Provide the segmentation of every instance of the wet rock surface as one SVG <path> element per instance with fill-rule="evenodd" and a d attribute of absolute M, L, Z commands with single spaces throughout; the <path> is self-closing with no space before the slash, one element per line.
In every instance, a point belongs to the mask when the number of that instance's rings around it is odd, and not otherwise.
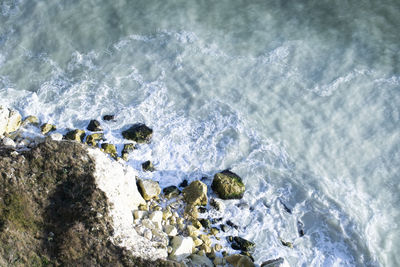
<path fill-rule="evenodd" d="M 138 143 L 149 143 L 151 139 L 153 132 L 153 130 L 144 124 L 139 123 L 133 125 L 128 129 L 122 132 L 122 136 L 126 139 L 134 141 Z"/>
<path fill-rule="evenodd" d="M 221 199 L 241 199 L 243 196 L 245 191 L 245 187 L 243 183 L 241 178 L 236 174 L 228 170 L 221 171 L 223 172 L 215 174 L 211 187 L 217 194 Z"/>

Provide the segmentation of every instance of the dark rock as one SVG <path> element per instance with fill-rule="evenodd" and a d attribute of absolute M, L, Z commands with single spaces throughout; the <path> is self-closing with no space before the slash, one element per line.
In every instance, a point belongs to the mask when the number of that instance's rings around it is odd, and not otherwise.
<path fill-rule="evenodd" d="M 198 207 L 198 209 L 199 213 L 203 213 L 207 212 L 207 211 L 206 207 L 203 207 L 202 206 Z"/>
<path fill-rule="evenodd" d="M 253 251 L 255 247 L 255 243 L 252 242 L 243 238 L 237 236 L 235 237 L 231 237 L 227 240 L 230 242 L 231 242 L 231 247 L 236 250 L 241 250 L 245 252 L 251 252 Z"/>
<path fill-rule="evenodd" d="M 222 251 L 221 253 L 223 257 L 225 257 L 229 254 L 225 251 Z"/>
<path fill-rule="evenodd" d="M 105 153 L 109 154 L 110 155 L 115 158 L 117 157 L 117 151 L 115 145 L 107 143 L 103 143 L 102 142 L 101 147 Z"/>
<path fill-rule="evenodd" d="M 211 223 L 210 220 L 203 218 L 198 221 L 201 223 L 201 224 L 205 229 L 209 229 L 211 227 Z"/>
<path fill-rule="evenodd" d="M 86 144 L 90 145 L 91 146 L 96 147 L 98 143 L 98 141 L 102 140 L 106 140 L 104 138 L 104 134 L 102 133 L 94 133 L 92 134 L 87 136 L 86 139 Z"/>
<path fill-rule="evenodd" d="M 233 223 L 232 221 L 228 220 L 226 223 L 227 225 L 237 230 L 239 229 L 239 226 Z"/>
<path fill-rule="evenodd" d="M 282 245 L 290 248 L 293 248 L 293 244 L 291 242 L 287 241 L 285 241 L 281 239 L 281 241 Z"/>
<path fill-rule="evenodd" d="M 145 125 L 146 124 L 142 124 L 138 123 L 140 124 L 135 124 L 133 125 L 128 129 L 122 132 L 122 135 L 125 139 L 132 140 L 138 143 L 149 143 L 152 136 L 153 130 Z"/>
<path fill-rule="evenodd" d="M 218 196 L 223 199 L 240 199 L 244 196 L 245 187 L 240 177 L 234 173 L 228 170 L 225 170 L 221 172 L 214 175 L 214 178 L 211 186 Z"/>
<path fill-rule="evenodd" d="M 148 171 L 152 172 L 155 171 L 154 165 L 150 162 L 152 161 L 146 161 L 142 163 L 142 168 L 144 171 Z"/>
<path fill-rule="evenodd" d="M 131 143 L 127 144 L 124 144 L 123 151 L 122 149 L 121 157 L 126 161 L 128 160 L 128 156 L 132 151 L 136 149 L 135 145 Z"/>
<path fill-rule="evenodd" d="M 276 258 L 278 259 L 274 259 L 268 260 L 262 263 L 260 267 L 279 267 L 284 263 L 284 259 L 282 258 Z"/>
<path fill-rule="evenodd" d="M 289 213 L 290 214 L 292 214 L 292 210 L 280 199 L 279 200 L 283 207 L 285 211 Z"/>
<path fill-rule="evenodd" d="M 220 228 L 223 232 L 227 232 L 229 229 L 227 228 L 229 227 L 223 224 L 222 224 L 219 226 Z"/>
<path fill-rule="evenodd" d="M 44 133 L 44 135 L 48 133 L 56 130 L 56 126 L 51 124 L 45 123 L 41 126 L 41 131 L 43 135 Z"/>
<path fill-rule="evenodd" d="M 250 258 L 253 263 L 255 261 L 253 257 L 250 252 L 246 251 L 241 251 L 240 254 L 243 255 L 244 255 Z"/>
<path fill-rule="evenodd" d="M 215 224 L 222 221 L 224 219 L 222 218 L 215 218 L 211 220 L 212 224 Z"/>
<path fill-rule="evenodd" d="M 103 118 L 104 121 L 115 121 L 115 115 L 104 115 Z"/>
<path fill-rule="evenodd" d="M 305 234 L 303 228 L 304 226 L 302 222 L 300 221 L 297 222 L 298 233 L 300 237 L 303 237 Z"/>
<path fill-rule="evenodd" d="M 79 129 L 75 129 L 77 130 L 70 131 L 67 133 L 66 134 L 64 137 L 66 140 L 70 140 L 79 142 L 83 142 L 85 135 L 85 131 Z"/>
<path fill-rule="evenodd" d="M 188 182 L 186 179 L 182 181 L 179 185 L 179 187 L 185 188 L 184 187 L 188 186 Z"/>
<path fill-rule="evenodd" d="M 91 120 L 89 123 L 88 127 L 86 128 L 90 131 L 96 132 L 99 131 L 103 131 L 102 127 L 101 126 L 99 121 L 95 120 Z"/>
<path fill-rule="evenodd" d="M 170 199 L 171 198 L 179 196 L 181 192 L 176 186 L 170 186 L 165 188 L 164 187 L 163 192 L 166 198 Z"/>

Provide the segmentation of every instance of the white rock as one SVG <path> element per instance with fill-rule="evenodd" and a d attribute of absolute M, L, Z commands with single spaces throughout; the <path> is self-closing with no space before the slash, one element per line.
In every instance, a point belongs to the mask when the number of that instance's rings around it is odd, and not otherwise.
<path fill-rule="evenodd" d="M 142 194 L 143 192 L 143 197 L 145 200 L 149 200 L 153 198 L 157 198 L 160 193 L 161 193 L 161 189 L 158 183 L 158 182 L 150 180 L 139 180 L 138 185 L 140 187 Z"/>
<path fill-rule="evenodd" d="M 164 225 L 164 230 L 167 235 L 170 236 L 176 236 L 178 232 L 177 231 L 176 227 L 172 225 L 166 225 L 165 227 Z"/>
<path fill-rule="evenodd" d="M 9 110 L 9 114 L 8 121 L 7 125 L 6 132 L 9 133 L 13 132 L 17 130 L 21 124 L 21 121 L 22 117 L 18 111 L 13 110 Z"/>
<path fill-rule="evenodd" d="M 152 238 L 152 231 L 150 229 L 146 229 L 144 232 L 144 235 L 143 235 L 146 239 L 151 240 Z"/>
<path fill-rule="evenodd" d="M 54 133 L 50 134 L 50 139 L 56 141 L 61 141 L 63 139 L 63 135 L 60 133 Z"/>
<path fill-rule="evenodd" d="M 193 241 L 191 237 L 174 236 L 171 242 L 171 244 L 173 249 L 169 257 L 177 261 L 181 261 L 187 257 L 192 254 Z"/>
<path fill-rule="evenodd" d="M 153 211 L 149 216 L 149 218 L 158 229 L 161 229 L 161 223 L 163 214 L 162 211 Z"/>
<path fill-rule="evenodd" d="M 6 137 L 4 137 L 2 141 L 3 145 L 7 147 L 14 148 L 16 147 L 16 145 L 14 141 L 10 138 Z"/>
<path fill-rule="evenodd" d="M 6 108 L 2 106 L 0 106 L 0 138 L 2 138 L 3 137 L 5 132 L 6 132 L 8 122 L 9 112 L 8 108 Z"/>

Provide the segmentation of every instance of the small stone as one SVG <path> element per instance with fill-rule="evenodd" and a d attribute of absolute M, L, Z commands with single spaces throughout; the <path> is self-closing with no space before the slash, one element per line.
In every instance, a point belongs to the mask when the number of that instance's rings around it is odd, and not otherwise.
<path fill-rule="evenodd" d="M 191 225 L 189 225 L 188 224 L 187 229 L 189 236 L 193 237 L 197 237 L 199 234 L 200 233 L 198 229 L 195 227 Z"/>
<path fill-rule="evenodd" d="M 39 125 L 39 119 L 35 116 L 29 116 L 27 117 L 23 120 L 22 125 L 25 126 L 31 124 L 36 126 Z"/>
<path fill-rule="evenodd" d="M 223 232 L 227 232 L 229 230 L 227 226 L 223 224 L 222 224 L 219 226 L 220 228 Z"/>
<path fill-rule="evenodd" d="M 152 231 L 148 229 L 147 228 L 144 232 L 144 237 L 149 240 L 151 240 L 153 235 L 152 236 Z"/>
<path fill-rule="evenodd" d="M 41 133 L 44 135 L 52 131 L 55 131 L 56 130 L 56 126 L 51 124 L 46 123 L 42 125 L 41 128 Z"/>
<path fill-rule="evenodd" d="M 280 257 L 280 258 L 268 260 L 262 263 L 260 267 L 279 267 L 283 266 L 284 262 L 284 259 Z"/>
<path fill-rule="evenodd" d="M 212 249 L 209 250 L 211 251 L 206 254 L 209 259 L 215 259 L 216 257 L 215 251 Z"/>
<path fill-rule="evenodd" d="M 202 225 L 204 228 L 209 229 L 211 227 L 211 223 L 209 219 L 203 219 L 205 218 L 199 220 L 199 221 Z"/>
<path fill-rule="evenodd" d="M 204 243 L 199 247 L 199 249 L 204 251 L 206 254 L 211 252 L 211 247 L 208 245 Z"/>
<path fill-rule="evenodd" d="M 209 247 L 211 246 L 211 240 L 209 236 L 204 234 L 202 234 L 198 237 L 204 242 L 204 244 Z"/>
<path fill-rule="evenodd" d="M 149 216 L 149 218 L 158 229 L 161 229 L 162 214 L 162 211 L 156 211 L 152 212 Z"/>
<path fill-rule="evenodd" d="M 193 240 L 191 237 L 174 236 L 171 241 L 171 244 L 173 249 L 170 255 L 170 258 L 177 261 L 181 261 L 192 254 Z"/>
<path fill-rule="evenodd" d="M 124 144 L 123 150 L 122 151 L 121 156 L 126 162 L 128 159 L 129 154 L 135 149 L 135 148 L 134 144 L 130 143 L 128 144 Z"/>
<path fill-rule="evenodd" d="M 163 220 L 168 220 L 172 215 L 172 213 L 168 210 L 164 210 L 163 213 Z"/>
<path fill-rule="evenodd" d="M 135 124 L 133 125 L 128 129 L 122 132 L 122 135 L 125 139 L 132 140 L 138 143 L 149 143 L 153 133 L 153 130 L 145 125 L 146 124 L 142 124 L 138 123 L 140 124 Z"/>
<path fill-rule="evenodd" d="M 71 140 L 79 142 L 83 142 L 85 135 L 85 131 L 78 129 L 71 131 L 67 133 L 64 137 L 67 140 Z"/>
<path fill-rule="evenodd" d="M 212 267 L 214 267 L 213 262 L 208 258 L 204 255 L 201 255 L 193 254 L 188 257 L 191 259 L 191 266 Z"/>
<path fill-rule="evenodd" d="M 172 225 L 168 225 L 164 227 L 164 229 L 165 233 L 169 236 L 176 236 L 178 232 L 177 231 L 176 227 Z"/>
<path fill-rule="evenodd" d="M 171 198 L 179 196 L 181 192 L 176 186 L 171 186 L 164 188 L 163 191 L 164 196 L 168 199 L 172 199 Z"/>
<path fill-rule="evenodd" d="M 215 244 L 214 246 L 214 250 L 218 252 L 219 251 L 222 249 L 222 245 L 218 244 Z"/>
<path fill-rule="evenodd" d="M 236 174 L 228 170 L 225 170 L 221 172 L 214 175 L 214 178 L 211 186 L 218 196 L 223 199 L 240 199 L 244 196 L 245 187 L 243 183 L 241 178 Z"/>
<path fill-rule="evenodd" d="M 10 133 L 16 131 L 20 127 L 22 118 L 19 112 L 18 111 L 9 109 L 8 122 L 6 128 L 6 133 Z"/>
<path fill-rule="evenodd" d="M 91 120 L 88 125 L 87 128 L 87 130 L 94 132 L 103 131 L 102 127 L 101 126 L 99 121 L 95 120 Z"/>
<path fill-rule="evenodd" d="M 4 137 L 2 141 L 3 145 L 7 147 L 14 148 L 16 147 L 16 145 L 14 141 L 10 138 L 6 137 Z"/>
<path fill-rule="evenodd" d="M 146 161 L 142 163 L 142 167 L 143 171 L 148 171 L 152 172 L 155 171 L 154 165 L 153 165 L 151 161 Z"/>
<path fill-rule="evenodd" d="M 103 140 L 104 140 L 104 134 L 102 133 L 95 133 L 88 135 L 86 138 L 86 144 L 90 145 L 91 146 L 96 147 L 98 142 L 98 141 Z"/>
<path fill-rule="evenodd" d="M 139 220 L 143 218 L 147 215 L 147 211 L 137 210 L 136 209 L 133 213 L 135 219 Z"/>
<path fill-rule="evenodd" d="M 226 257 L 228 255 L 226 251 L 222 251 L 221 253 L 223 257 Z"/>
<path fill-rule="evenodd" d="M 210 233 L 215 236 L 216 235 L 220 232 L 219 231 L 217 228 L 214 227 L 210 229 Z"/>
<path fill-rule="evenodd" d="M 235 267 L 253 267 L 255 266 L 253 262 L 252 262 L 250 258 L 244 255 L 239 254 L 235 254 L 233 255 L 232 255 L 225 257 L 226 261 L 231 264 Z"/>
<path fill-rule="evenodd" d="M 282 245 L 290 248 L 293 248 L 293 244 L 291 242 L 285 241 L 281 239 L 281 241 Z"/>
<path fill-rule="evenodd" d="M 184 187 L 188 186 L 188 182 L 186 179 L 182 181 L 179 185 L 179 187 L 185 188 Z"/>
<path fill-rule="evenodd" d="M 176 217 L 171 217 L 169 220 L 170 224 L 173 225 L 177 224 Z"/>
<path fill-rule="evenodd" d="M 241 250 L 247 252 L 251 252 L 253 251 L 255 247 L 255 243 L 245 239 L 238 236 L 236 236 L 231 239 L 232 241 L 231 247 L 236 250 Z"/>
<path fill-rule="evenodd" d="M 210 200 L 210 204 L 215 210 L 223 212 L 225 210 L 225 206 L 224 204 L 221 200 L 213 199 L 215 198 L 211 199 Z"/>
<path fill-rule="evenodd" d="M 237 230 L 239 229 L 239 226 L 238 226 L 231 221 L 229 219 L 226 223 L 227 225 Z"/>
<path fill-rule="evenodd" d="M 202 240 L 197 237 L 192 236 L 192 237 L 195 247 L 201 246 L 204 242 Z"/>
<path fill-rule="evenodd" d="M 141 223 L 142 223 L 142 225 L 149 229 L 154 229 L 156 228 L 152 221 L 149 220 L 151 219 L 143 219 Z"/>
<path fill-rule="evenodd" d="M 104 121 L 115 121 L 115 115 L 104 115 L 103 118 Z"/>
<path fill-rule="evenodd" d="M 203 226 L 202 225 L 198 220 L 194 219 L 193 221 L 192 219 L 192 225 L 198 229 L 201 229 Z"/>
<path fill-rule="evenodd" d="M 207 186 L 203 183 L 200 181 L 195 181 L 191 183 L 190 184 L 190 185 L 184 188 L 182 192 L 183 192 L 184 199 L 187 204 L 195 206 L 198 205 L 207 205 L 207 200 L 208 202 L 207 195 Z"/>
<path fill-rule="evenodd" d="M 54 141 L 61 141 L 63 139 L 63 135 L 60 133 L 53 133 L 49 135 L 50 139 Z"/>
<path fill-rule="evenodd" d="M 118 155 L 117 152 L 115 145 L 107 143 L 103 143 L 102 142 L 101 147 L 104 151 L 106 153 L 110 155 L 115 158 Z"/>
<path fill-rule="evenodd" d="M 184 214 L 187 219 L 196 219 L 198 218 L 198 214 L 197 207 L 192 205 L 188 205 L 185 207 Z"/>
<path fill-rule="evenodd" d="M 161 189 L 158 183 L 159 182 L 157 182 L 150 180 L 139 180 L 138 183 L 138 187 L 139 191 L 142 195 L 145 200 L 149 200 L 153 198 L 157 198 L 161 191 Z"/>
<path fill-rule="evenodd" d="M 170 246 L 168 246 L 167 249 L 168 254 L 171 254 L 173 250 L 174 249 Z"/>
<path fill-rule="evenodd" d="M 203 213 L 207 212 L 207 211 L 206 207 L 203 207 L 202 206 L 198 207 L 198 209 L 199 213 Z"/>
<path fill-rule="evenodd" d="M 138 206 L 139 210 L 144 211 L 148 211 L 149 209 L 147 205 L 148 204 L 141 204 Z"/>

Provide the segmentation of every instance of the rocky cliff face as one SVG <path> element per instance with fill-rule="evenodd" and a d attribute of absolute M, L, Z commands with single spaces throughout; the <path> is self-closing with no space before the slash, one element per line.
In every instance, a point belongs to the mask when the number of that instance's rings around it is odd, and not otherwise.
<path fill-rule="evenodd" d="M 113 222 L 110 216 L 110 204 L 107 197 L 97 184 L 95 174 L 96 169 L 95 160 L 89 155 L 86 146 L 76 142 L 47 140 L 30 150 L 18 151 L 0 146 L 0 266 L 154 266 L 180 266 L 179 263 L 163 260 L 152 261 L 145 258 L 133 256 L 131 252 L 109 240 L 114 234 Z"/>

